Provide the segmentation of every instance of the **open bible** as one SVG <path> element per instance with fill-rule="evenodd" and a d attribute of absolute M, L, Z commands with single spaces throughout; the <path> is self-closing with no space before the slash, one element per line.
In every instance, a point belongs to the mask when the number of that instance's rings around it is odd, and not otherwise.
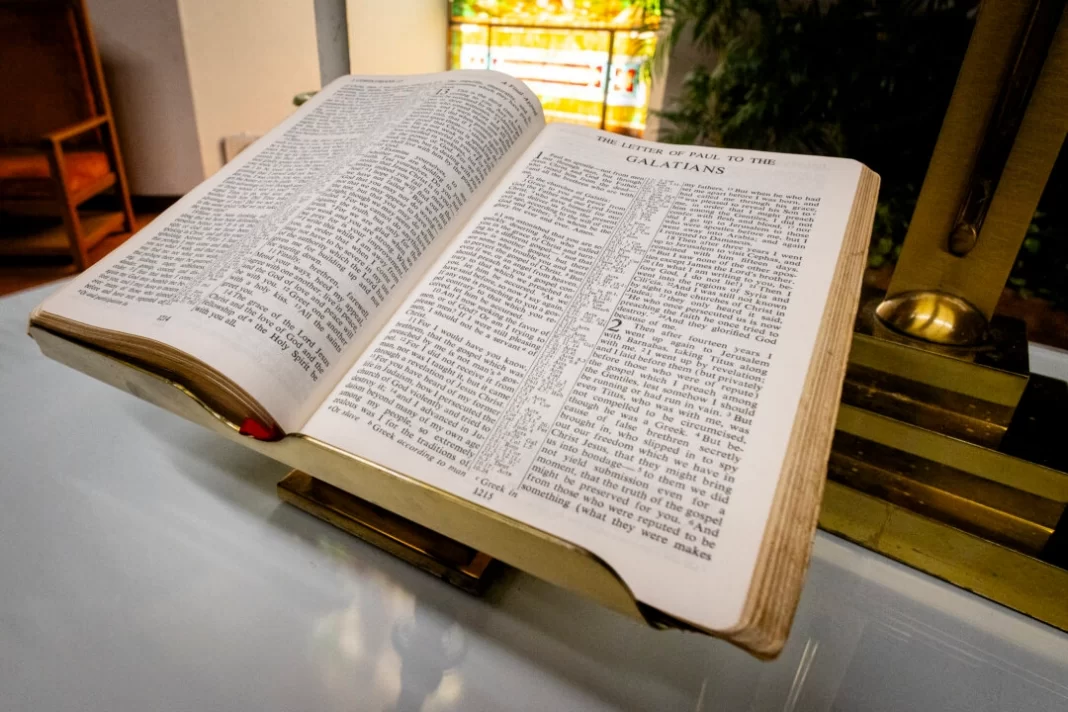
<path fill-rule="evenodd" d="M 32 315 L 30 325 L 120 357 L 180 383 L 245 433 L 262 440 L 301 438 L 358 456 L 583 547 L 613 568 L 642 604 L 766 656 L 783 646 L 807 567 L 876 199 L 878 177 L 856 161 L 653 143 L 577 126 L 546 124 L 538 100 L 520 81 L 492 72 L 451 72 L 424 76 L 341 78 L 97 265 L 44 302 Z"/>

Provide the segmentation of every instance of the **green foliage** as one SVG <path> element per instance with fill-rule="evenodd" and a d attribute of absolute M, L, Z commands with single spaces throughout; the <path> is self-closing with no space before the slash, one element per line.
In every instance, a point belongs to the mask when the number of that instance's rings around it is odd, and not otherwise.
<path fill-rule="evenodd" d="M 1068 168 L 1063 161 L 1059 160 L 1023 242 L 1008 283 L 1024 298 L 1038 297 L 1049 300 L 1060 309 L 1068 309 L 1068 241 L 1066 231 L 1068 224 L 1068 207 L 1064 202 L 1064 196 L 1068 194 Z M 1066 155 L 1062 149 L 1061 159 Z"/>
<path fill-rule="evenodd" d="M 975 2 L 858 0 L 783 2 L 776 0 L 664 0 L 664 15 L 673 23 L 663 51 L 668 52 L 684 37 L 709 53 L 709 66 L 697 66 L 686 76 L 679 100 L 660 115 L 671 124 L 662 140 L 751 149 L 851 157 L 866 163 L 883 177 L 871 255 L 872 267 L 896 260 L 971 31 Z"/>

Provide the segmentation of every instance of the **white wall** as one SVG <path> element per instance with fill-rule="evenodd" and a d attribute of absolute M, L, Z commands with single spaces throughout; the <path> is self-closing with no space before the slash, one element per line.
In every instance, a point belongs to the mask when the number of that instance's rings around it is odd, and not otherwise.
<path fill-rule="evenodd" d="M 314 8 L 311 0 L 273 0 L 269 4 L 255 0 L 88 0 L 89 12 L 102 59 L 132 192 L 141 195 L 181 195 L 222 166 L 221 140 L 225 136 L 247 132 L 262 135 L 293 112 L 292 98 L 295 93 L 320 88 L 320 79 Z"/>
<path fill-rule="evenodd" d="M 195 113 L 202 165 L 205 175 L 211 175 L 222 166 L 221 140 L 225 136 L 245 132 L 263 134 L 279 123 L 294 110 L 292 99 L 296 93 L 320 88 L 319 64 L 313 3 L 308 0 L 274 0 L 268 3 L 257 0 L 177 0 Z"/>
<path fill-rule="evenodd" d="M 88 8 L 102 62 L 132 193 L 142 195 L 181 195 L 202 181 L 204 175 L 176 0 L 88 0 Z"/>
<path fill-rule="evenodd" d="M 348 21 L 350 70 L 354 74 L 390 74 L 423 73 L 445 71 L 447 67 L 447 39 L 449 4 L 446 0 L 346 0 L 346 12 Z"/>

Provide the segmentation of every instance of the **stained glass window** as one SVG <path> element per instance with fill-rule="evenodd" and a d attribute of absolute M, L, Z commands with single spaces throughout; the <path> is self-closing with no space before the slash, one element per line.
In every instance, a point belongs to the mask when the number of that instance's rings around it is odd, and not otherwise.
<path fill-rule="evenodd" d="M 639 137 L 644 131 L 649 98 L 649 62 L 655 48 L 655 36 L 660 18 L 659 0 L 540 0 L 534 3 L 512 0 L 453 0 L 450 34 L 452 68 L 497 70 L 524 80 L 542 101 L 547 120 L 582 124 Z"/>

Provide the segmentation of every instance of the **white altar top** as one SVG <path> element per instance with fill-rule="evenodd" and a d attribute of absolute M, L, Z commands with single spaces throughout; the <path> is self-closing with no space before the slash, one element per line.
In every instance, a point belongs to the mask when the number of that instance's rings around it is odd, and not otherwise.
<path fill-rule="evenodd" d="M 483 599 L 473 598 L 277 500 L 274 489 L 287 468 L 43 357 L 25 332 L 28 313 L 53 287 L 0 298 L 0 710 L 30 712 L 188 710 L 436 712 L 614 710 L 814 711 L 1068 710 L 1068 635 L 822 532 L 817 537 L 812 565 L 788 646 L 776 662 L 762 663 L 721 641 L 692 634 L 656 631 L 521 573 L 510 574 Z"/>

